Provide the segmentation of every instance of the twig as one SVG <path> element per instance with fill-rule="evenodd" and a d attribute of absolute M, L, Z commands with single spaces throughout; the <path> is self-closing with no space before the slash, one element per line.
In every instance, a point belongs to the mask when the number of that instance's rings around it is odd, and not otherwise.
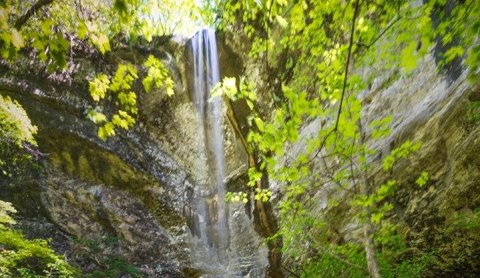
<path fill-rule="evenodd" d="M 301 276 L 295 273 L 287 268 L 281 264 L 281 266 L 280 264 L 281 268 L 285 270 L 290 274 L 296 277 L 301 277 Z"/>
<path fill-rule="evenodd" d="M 319 148 L 316 152 L 309 160 L 306 164 L 310 164 L 314 159 L 316 159 L 325 145 L 327 140 L 330 135 L 334 133 L 336 129 L 331 129 L 324 138 Z"/>
<path fill-rule="evenodd" d="M 368 49 L 380 39 L 391 27 L 401 19 L 401 18 L 397 13 L 397 17 L 391 22 L 390 23 L 385 29 L 383 29 L 381 33 L 367 45 L 361 45 L 364 46 Z"/>

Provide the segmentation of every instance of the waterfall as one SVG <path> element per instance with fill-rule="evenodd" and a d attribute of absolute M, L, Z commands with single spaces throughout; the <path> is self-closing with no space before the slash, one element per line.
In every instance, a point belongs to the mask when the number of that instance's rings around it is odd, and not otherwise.
<path fill-rule="evenodd" d="M 196 236 L 199 238 L 200 250 L 200 263 L 204 263 L 199 268 L 205 268 L 214 273 L 213 277 L 223 276 L 229 264 L 228 251 L 229 232 L 227 220 L 226 205 L 224 200 L 225 194 L 225 161 L 222 126 L 222 102 L 220 96 L 210 100 L 210 93 L 213 88 L 220 80 L 220 76 L 215 31 L 207 29 L 198 32 L 191 40 L 191 47 L 193 62 L 193 100 L 197 109 L 201 123 L 199 129 L 199 138 L 204 141 L 205 153 L 209 167 L 205 167 L 205 171 L 211 171 L 214 179 L 210 180 L 210 184 L 205 185 L 199 190 L 196 208 L 199 218 Z"/>
<path fill-rule="evenodd" d="M 243 157 L 244 164 L 232 163 L 232 161 L 242 161 L 241 155 L 242 147 L 238 150 L 234 148 L 237 143 L 232 132 L 233 128 L 224 120 L 225 108 L 220 97 L 211 98 L 210 93 L 214 86 L 220 81 L 219 62 L 216 39 L 214 30 L 201 30 L 190 41 L 191 73 L 192 77 L 190 81 L 193 101 L 198 114 L 198 131 L 196 160 L 194 168 L 198 173 L 192 201 L 192 211 L 187 218 L 192 236 L 191 260 L 193 268 L 201 272 L 203 278 L 234 277 L 266 277 L 265 272 L 268 266 L 268 249 L 262 243 L 262 239 L 255 230 L 255 225 L 253 221 L 253 206 L 246 206 L 242 203 L 225 203 L 227 176 L 231 177 L 232 172 L 239 169 L 244 165 L 246 172 L 247 154 Z"/>

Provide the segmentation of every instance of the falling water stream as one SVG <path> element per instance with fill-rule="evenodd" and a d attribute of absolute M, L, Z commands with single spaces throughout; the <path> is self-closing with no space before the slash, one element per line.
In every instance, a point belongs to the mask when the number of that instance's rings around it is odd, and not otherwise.
<path fill-rule="evenodd" d="M 234 151 L 235 141 L 231 133 L 231 127 L 224 120 L 225 108 L 220 97 L 211 98 L 210 92 L 220 80 L 219 63 L 215 31 L 206 29 L 198 32 L 190 41 L 190 46 L 192 66 L 192 97 L 198 113 L 198 164 L 196 168 L 200 177 L 194 189 L 193 213 L 189 220 L 193 243 L 191 255 L 194 268 L 202 273 L 202 278 L 235 277 L 265 277 L 265 272 L 268 265 L 268 249 L 262 244 L 263 240 L 256 231 L 252 215 L 252 207 L 247 208 L 243 203 L 225 203 L 227 176 L 234 170 L 238 170 L 239 165 L 233 164 L 227 169 L 227 157 L 232 160 Z"/>
<path fill-rule="evenodd" d="M 193 83 L 194 91 L 194 101 L 200 117 L 199 138 L 203 139 L 205 147 L 204 151 L 210 166 L 204 170 L 211 170 L 213 179 L 199 190 L 196 209 L 199 216 L 198 227 L 198 233 L 199 241 L 196 249 L 199 257 L 198 261 L 200 269 L 206 269 L 212 274 L 204 277 L 223 277 L 226 273 L 229 263 L 228 249 L 229 234 L 225 200 L 225 161 L 222 126 L 222 102 L 219 96 L 210 100 L 210 93 L 214 86 L 219 82 L 220 76 L 215 31 L 207 29 L 198 32 L 191 40 L 191 47 L 193 62 L 194 79 Z"/>

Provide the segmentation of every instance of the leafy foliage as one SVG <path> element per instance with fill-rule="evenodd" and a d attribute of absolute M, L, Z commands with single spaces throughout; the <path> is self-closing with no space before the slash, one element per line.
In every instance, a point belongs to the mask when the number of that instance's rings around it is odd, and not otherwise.
<path fill-rule="evenodd" d="M 174 93 L 174 82 L 169 76 L 167 68 L 157 59 L 153 56 L 151 54 L 145 62 L 144 65 L 148 70 L 147 76 L 143 80 L 142 82 L 147 93 L 151 92 L 155 88 L 160 88 L 164 87 L 168 96 L 172 96 Z"/>
<path fill-rule="evenodd" d="M 0 116 L 2 127 L 0 130 L 1 133 L 0 136 L 5 139 L 2 140 L 10 141 L 16 145 L 20 146 L 22 142 L 27 142 L 32 144 L 36 144 L 34 138 L 37 128 L 31 124 L 31 122 L 26 113 L 20 105 L 16 101 L 12 100 L 8 97 L 4 98 L 5 97 L 0 96 Z"/>
<path fill-rule="evenodd" d="M 423 187 L 429 180 L 429 176 L 427 172 L 423 171 L 419 177 L 416 181 L 416 184 L 421 187 Z"/>
<path fill-rule="evenodd" d="M 16 223 L 12 216 L 16 211 L 11 204 L 0 200 L 0 277 L 72 277 L 77 274 L 77 270 L 69 265 L 63 258 L 59 256 L 48 246 L 48 242 L 44 240 L 28 240 L 24 238 L 23 234 L 13 228 Z M 31 163 L 31 152 L 25 149 L 26 146 L 32 147 L 36 145 L 34 134 L 38 131 L 36 127 L 32 125 L 28 116 L 21 106 L 16 102 L 7 97 L 0 96 L 0 168 L 2 176 L 13 177 L 25 165 Z"/>
<path fill-rule="evenodd" d="M 110 256 L 105 259 L 105 263 L 107 266 L 105 270 L 99 271 L 95 271 L 87 275 L 87 277 L 98 278 L 102 278 L 117 277 L 123 275 L 128 275 L 134 278 L 139 278 L 144 277 L 140 271 L 135 267 L 129 264 L 124 257 L 120 256 Z"/>
<path fill-rule="evenodd" d="M 206 15 L 207 11 L 195 5 L 194 0 L 168 1 L 159 1 L 127 0 L 104 1 L 94 0 L 84 0 L 80 1 L 68 0 L 57 1 L 47 0 L 36 1 L 4 1 L 0 2 L 0 55 L 13 63 L 22 53 L 21 49 L 27 49 L 43 62 L 50 72 L 65 70 L 73 61 L 74 53 L 77 49 L 94 48 L 103 56 L 112 50 L 112 39 L 116 36 L 118 41 L 123 37 L 128 43 L 135 43 L 141 36 L 149 42 L 154 35 L 167 35 L 176 30 L 191 32 L 192 21 L 203 25 L 202 15 Z M 133 126 L 138 109 L 136 105 L 137 92 L 134 91 L 132 85 L 138 77 L 135 67 L 129 64 L 119 66 L 113 78 L 104 73 L 100 74 L 89 83 L 89 88 L 93 101 L 97 103 L 105 98 L 109 92 L 114 92 L 119 109 L 107 114 L 102 112 L 103 108 L 99 106 L 90 110 L 87 117 L 100 126 L 97 134 L 103 140 L 114 135 L 117 128 L 127 129 Z M 151 55 L 144 64 L 148 71 L 143 83 L 147 92 L 155 88 L 165 88 L 167 95 L 173 95 L 173 83 L 165 66 Z"/>
<path fill-rule="evenodd" d="M 107 75 L 102 73 L 89 82 L 89 89 L 92 100 L 97 103 L 103 100 L 110 95 L 115 95 L 118 110 L 112 115 L 110 121 L 102 111 L 102 107 L 98 106 L 88 111 L 88 118 L 97 125 L 101 125 L 98 130 L 98 135 L 100 139 L 105 140 L 111 136 L 115 135 L 116 128 L 121 128 L 127 130 L 135 124 L 135 116 L 138 112 L 137 101 L 137 95 L 133 90 L 134 83 L 138 78 L 137 70 L 133 64 L 120 64 L 112 78 Z M 173 89 L 174 83 L 169 76 L 167 68 L 157 59 L 151 54 L 143 65 L 147 68 L 147 75 L 142 82 L 147 93 L 158 88 L 164 88 L 168 96 L 172 96 L 174 93 Z"/>
<path fill-rule="evenodd" d="M 136 41 L 140 35 L 149 40 L 155 35 L 167 35 L 175 32 L 191 33 L 192 23 L 203 24 L 202 15 L 206 15 L 206 10 L 197 6 L 193 0 L 167 1 L 120 0 L 111 1 L 89 0 L 78 1 L 70 0 L 54 1 L 50 0 L 28 1 L 12 1 L 8 0 L 0 2 L 0 50 L 3 58 L 14 58 L 20 49 L 28 45 L 37 50 L 42 60 L 49 60 L 55 64 L 52 70 L 57 67 L 62 68 L 66 66 L 66 55 L 72 43 L 65 34 L 75 34 L 81 40 L 86 39 L 103 54 L 111 50 L 110 40 L 112 36 L 122 32 L 129 40 Z"/>
<path fill-rule="evenodd" d="M 107 75 L 102 73 L 89 83 L 90 94 L 93 100 L 98 103 L 98 102 L 106 97 L 108 92 L 115 93 L 117 97 L 119 109 L 112 117 L 110 121 L 108 120 L 106 115 L 99 111 L 99 108 L 89 110 L 88 115 L 90 120 L 97 124 L 103 124 L 98 131 L 98 135 L 102 140 L 106 140 L 109 137 L 115 135 L 115 127 L 126 129 L 134 125 L 135 121 L 132 115 L 136 115 L 138 112 L 135 93 L 131 91 L 133 83 L 138 77 L 135 67 L 131 64 L 120 64 L 113 78 L 109 79 Z"/>
<path fill-rule="evenodd" d="M 332 242 L 346 240 L 332 233 L 336 226 L 328 219 L 320 219 L 318 210 L 335 210 L 338 206 L 354 214 L 360 224 L 357 228 L 365 231 L 362 256 L 369 251 L 391 257 L 387 263 L 394 265 L 404 242 L 397 233 L 397 227 L 388 220 L 393 208 L 391 200 L 400 184 L 391 179 L 376 182 L 375 177 L 378 172 L 379 157 L 383 157 L 383 176 L 388 177 L 394 170 L 396 161 L 406 158 L 421 148 L 421 144 L 407 140 L 387 154 L 375 150 L 375 142 L 390 135 L 389 126 L 395 115 L 368 121 L 362 113 L 363 92 L 373 79 L 387 72 L 398 72 L 396 79 L 413 74 L 419 62 L 430 51 L 438 37 L 447 49 L 442 55 L 440 66 L 465 55 L 470 72 L 476 72 L 480 63 L 477 55 L 479 6 L 472 1 L 455 2 L 451 12 L 443 0 L 428 0 L 421 4 L 408 1 L 343 1 L 339 0 L 319 1 L 314 0 L 300 1 L 267 0 L 263 1 L 238 1 L 218 0 L 217 4 L 222 21 L 220 28 L 239 33 L 238 40 L 246 42 L 251 60 L 261 61 L 259 77 L 248 74 L 239 80 L 225 79 L 215 91 L 228 97 L 232 100 L 243 99 L 252 92 L 255 97 L 250 103 L 252 128 L 248 135 L 251 154 L 258 160 L 249 170 L 250 186 L 255 186 L 266 177 L 283 184 L 277 197 L 280 214 L 279 235 L 283 240 L 283 253 L 293 267 L 300 266 L 301 271 L 311 270 L 312 276 L 322 273 L 321 263 L 342 258 L 351 263 L 363 265 L 350 256 L 325 256 L 324 246 L 330 246 Z M 422 172 L 416 182 L 423 187 L 429 180 L 428 172 Z M 259 113 L 256 99 L 261 99 L 264 106 L 273 108 Z M 247 79 L 254 78 L 258 85 L 244 89 L 237 84 L 254 84 Z M 334 275 L 356 277 L 353 273 L 333 271 Z M 378 277 L 370 268 L 375 258 L 368 260 L 370 275 Z M 324 258 L 317 261 L 308 259 L 317 256 Z M 348 245 L 344 245 L 349 251 L 358 250 Z M 299 146 L 306 146 L 297 151 L 290 151 Z M 434 14 L 441 14 L 434 23 Z M 348 205 L 339 201 L 352 200 Z M 448 45 L 455 38 L 456 44 Z M 362 269 L 357 275 L 365 275 Z M 270 93 L 261 96 L 258 92 Z"/>
<path fill-rule="evenodd" d="M 310 258 L 304 268 L 302 277 L 369 277 L 366 271 L 366 266 L 365 255 L 362 251 L 360 246 L 345 245 L 335 247 L 336 251 L 323 252 L 320 256 L 316 257 Z M 418 258 L 403 261 L 399 264 L 393 265 L 386 260 L 385 256 L 379 252 L 378 256 L 382 269 L 382 277 L 394 278 L 395 277 L 422 277 L 425 271 L 432 262 L 433 258 L 432 254 L 425 254 Z M 354 266 L 350 265 L 350 261 Z"/>
<path fill-rule="evenodd" d="M 0 277 L 23 277 L 27 278 L 34 277 L 73 277 L 79 274 L 77 270 L 68 264 L 63 258 L 58 255 L 48 246 L 48 242 L 44 240 L 28 240 L 19 232 L 10 227 L 16 223 L 10 215 L 16 212 L 10 203 L 4 202 L 0 200 Z"/>
<path fill-rule="evenodd" d="M 472 214 L 468 214 L 462 213 L 457 213 L 455 216 L 455 220 L 447 230 L 452 231 L 456 229 L 475 230 L 479 230 L 480 228 L 480 208 L 475 209 Z"/>
<path fill-rule="evenodd" d="M 0 176 L 6 176 L 10 177 L 21 169 L 23 165 L 29 163 L 31 157 L 31 153 L 25 150 L 24 146 L 28 145 L 32 147 L 36 145 L 34 138 L 37 128 L 31 124 L 31 122 L 23 108 L 16 102 L 7 97 L 0 96 Z"/>

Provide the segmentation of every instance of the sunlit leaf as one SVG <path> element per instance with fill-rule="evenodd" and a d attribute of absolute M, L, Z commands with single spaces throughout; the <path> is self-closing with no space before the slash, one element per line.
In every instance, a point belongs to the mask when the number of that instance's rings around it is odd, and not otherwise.
<path fill-rule="evenodd" d="M 24 41 L 22 36 L 18 31 L 17 29 L 13 28 L 11 32 L 12 43 L 13 45 L 16 49 L 20 49 L 20 48 L 24 47 Z"/>
<path fill-rule="evenodd" d="M 288 25 L 288 23 L 286 19 L 279 15 L 276 15 L 276 19 L 281 27 L 284 28 L 286 28 Z"/>

